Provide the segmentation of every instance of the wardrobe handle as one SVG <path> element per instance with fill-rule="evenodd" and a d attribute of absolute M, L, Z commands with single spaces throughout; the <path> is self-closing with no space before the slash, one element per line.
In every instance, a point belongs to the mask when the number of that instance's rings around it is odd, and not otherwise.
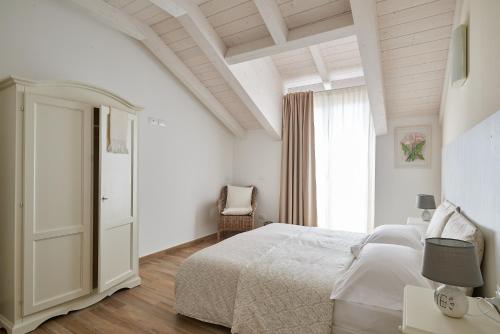
<path fill-rule="evenodd" d="M 102 197 L 101 200 L 104 201 L 108 200 L 110 198 L 104 197 Z"/>

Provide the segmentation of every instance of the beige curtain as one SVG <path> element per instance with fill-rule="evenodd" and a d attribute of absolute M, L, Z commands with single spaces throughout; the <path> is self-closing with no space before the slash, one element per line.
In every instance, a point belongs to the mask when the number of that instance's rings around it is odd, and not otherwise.
<path fill-rule="evenodd" d="M 313 109 L 313 92 L 301 92 L 285 95 L 283 99 L 283 117 L 282 148 L 280 204 L 279 222 L 284 223 L 308 226 L 317 226 L 316 195 L 314 126 Z"/>

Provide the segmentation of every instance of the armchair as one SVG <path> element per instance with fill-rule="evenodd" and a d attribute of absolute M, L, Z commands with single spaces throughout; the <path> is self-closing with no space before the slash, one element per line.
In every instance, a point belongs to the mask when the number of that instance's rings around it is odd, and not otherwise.
<path fill-rule="evenodd" d="M 255 220 L 255 212 L 257 204 L 256 198 L 257 194 L 257 188 L 253 187 L 251 198 L 251 204 L 252 210 L 249 214 L 245 215 L 223 215 L 222 213 L 226 206 L 228 190 L 227 186 L 224 186 L 221 190 L 219 198 L 217 204 L 219 215 L 218 232 L 217 237 L 220 242 L 221 234 L 227 231 L 242 232 L 250 230 L 254 228 Z"/>

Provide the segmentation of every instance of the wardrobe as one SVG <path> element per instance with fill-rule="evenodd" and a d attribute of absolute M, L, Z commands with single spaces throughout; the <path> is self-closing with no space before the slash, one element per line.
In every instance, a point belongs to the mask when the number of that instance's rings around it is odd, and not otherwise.
<path fill-rule="evenodd" d="M 0 327 L 4 327 L 8 333 L 25 333 L 34 329 L 49 318 L 86 307 L 123 288 L 133 288 L 141 283 L 138 271 L 137 170 L 137 114 L 142 109 L 104 89 L 78 82 L 54 81 L 36 81 L 10 77 L 0 82 Z M 121 115 L 121 131 L 124 147 L 120 153 L 110 150 L 111 133 L 117 132 L 118 126 L 113 115 Z"/>

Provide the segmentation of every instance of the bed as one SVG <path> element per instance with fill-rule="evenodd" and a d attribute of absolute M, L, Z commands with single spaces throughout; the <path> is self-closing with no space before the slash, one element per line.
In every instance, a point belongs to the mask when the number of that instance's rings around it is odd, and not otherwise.
<path fill-rule="evenodd" d="M 296 303 L 293 297 L 282 306 L 271 300 L 268 305 L 260 290 L 268 286 L 257 283 L 254 305 L 248 306 L 257 311 L 258 319 L 246 319 L 259 322 L 255 330 L 241 325 L 242 308 L 239 293 L 250 291 L 239 286 L 252 279 L 248 270 L 258 266 L 262 258 L 264 266 L 269 263 L 274 253 L 283 255 L 279 248 L 300 250 L 299 254 L 291 253 L 294 260 L 309 259 L 307 254 L 314 253 L 318 259 L 310 269 L 306 263 L 302 265 L 305 275 L 297 276 L 305 281 L 289 288 L 303 293 L 308 289 L 323 291 L 323 295 L 315 299 L 303 299 L 307 303 L 318 302 L 322 310 L 321 327 L 311 329 L 298 327 L 290 329 L 266 330 L 270 333 L 391 334 L 398 333 L 397 326 L 401 320 L 401 311 L 396 307 L 382 307 L 380 303 L 372 305 L 335 298 L 330 300 L 332 290 L 338 289 L 343 277 L 349 277 L 343 281 L 350 281 L 350 273 L 358 261 L 349 250 L 349 245 L 357 246 L 358 241 L 367 237 L 362 234 L 346 234 L 318 229 L 309 232 L 310 228 L 274 224 L 238 235 L 197 253 L 184 262 L 176 278 L 176 308 L 179 313 L 204 321 L 223 325 L 240 334 L 257 333 L 260 325 L 279 329 L 280 321 L 272 322 L 275 316 L 273 306 L 286 307 L 297 317 L 310 316 L 309 312 L 301 312 L 300 303 Z M 446 234 L 445 218 L 435 236 L 447 237 L 475 242 L 476 249 L 484 249 L 483 277 L 486 284 L 478 291 L 481 296 L 493 296 L 500 281 L 500 257 L 496 256 L 500 248 L 498 185 L 500 181 L 498 170 L 500 156 L 499 147 L 494 140 L 500 132 L 500 111 L 443 147 L 443 197 L 460 205 L 465 215 L 479 225 L 454 234 L 452 229 Z M 285 258 L 282 265 L 278 257 L 276 269 L 262 272 L 266 280 L 287 280 L 285 264 L 291 259 Z M 318 289 L 310 286 L 319 283 L 325 283 L 321 279 L 317 282 L 310 280 L 318 264 L 325 265 L 325 271 L 319 274 L 331 278 L 325 280 L 331 287 Z M 342 258 L 329 261 L 318 255 L 322 250 Z M 385 277 L 383 267 L 379 279 L 386 277 L 390 283 L 391 271 Z M 413 254 L 416 261 L 422 254 L 417 249 Z M 361 283 L 351 279 L 355 291 Z M 318 241 L 310 240 L 316 233 L 321 235 Z M 302 252 L 302 244 L 307 244 L 309 252 Z M 481 235 L 479 244 L 477 233 L 484 233 L 484 246 Z M 291 323 L 300 323 L 303 319 L 290 319 Z M 338 266 L 337 270 L 330 271 L 332 263 Z M 420 280 L 412 285 L 430 283 Z M 431 223 L 438 216 L 435 211 Z M 341 239 L 340 244 L 334 244 L 337 239 Z M 469 230 L 469 235 L 461 234 Z M 281 293 L 281 289 L 276 289 L 276 293 Z M 380 264 L 386 264 L 378 258 Z M 371 268 L 375 273 L 378 268 Z M 270 315 L 263 313 L 270 310 Z M 416 280 L 422 277 L 412 277 Z"/>
<path fill-rule="evenodd" d="M 233 333 L 321 333 L 348 334 L 377 333 L 383 334 L 397 333 L 401 319 L 401 311 L 341 300 L 331 300 L 332 288 L 350 270 L 355 259 L 350 247 L 362 244 L 366 238 L 365 234 L 281 224 L 272 224 L 232 237 L 194 254 L 183 263 L 176 277 L 176 309 L 178 313 L 203 321 L 230 327 Z"/>

